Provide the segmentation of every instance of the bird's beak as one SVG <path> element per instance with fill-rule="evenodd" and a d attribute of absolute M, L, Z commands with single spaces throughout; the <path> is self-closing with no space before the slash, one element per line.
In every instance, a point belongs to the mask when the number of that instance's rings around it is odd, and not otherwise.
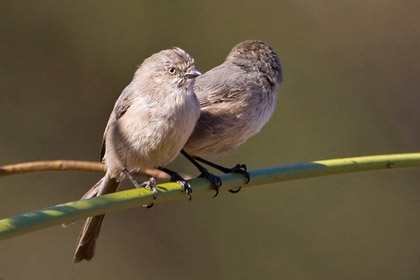
<path fill-rule="evenodd" d="M 199 70 L 194 69 L 189 72 L 185 73 L 185 75 L 184 76 L 189 79 L 194 78 L 195 78 L 201 75 L 201 72 L 197 71 Z"/>

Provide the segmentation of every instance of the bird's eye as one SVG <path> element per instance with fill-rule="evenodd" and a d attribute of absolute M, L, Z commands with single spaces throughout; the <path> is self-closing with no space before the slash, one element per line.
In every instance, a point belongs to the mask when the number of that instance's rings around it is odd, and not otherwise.
<path fill-rule="evenodd" d="M 177 70 L 173 67 L 169 67 L 171 68 L 168 68 L 168 72 L 170 75 L 174 75 L 176 71 Z"/>

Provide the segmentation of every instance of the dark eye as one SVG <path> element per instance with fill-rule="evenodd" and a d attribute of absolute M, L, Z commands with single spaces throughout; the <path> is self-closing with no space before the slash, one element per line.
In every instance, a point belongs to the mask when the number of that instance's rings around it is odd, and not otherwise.
<path fill-rule="evenodd" d="M 168 72 L 170 75 L 174 75 L 176 73 L 176 69 L 174 67 L 170 67 L 169 69 L 168 67 Z"/>

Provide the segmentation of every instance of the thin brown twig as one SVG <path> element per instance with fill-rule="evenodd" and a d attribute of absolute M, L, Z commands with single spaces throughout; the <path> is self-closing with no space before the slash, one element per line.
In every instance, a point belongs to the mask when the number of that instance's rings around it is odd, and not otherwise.
<path fill-rule="evenodd" d="M 52 161 L 40 161 L 19 163 L 1 166 L 0 167 L 0 176 L 4 176 L 34 172 L 48 171 L 57 170 L 77 170 L 84 171 L 101 172 L 105 172 L 105 167 L 102 163 L 98 162 L 77 161 L 67 160 L 54 160 Z"/>
<path fill-rule="evenodd" d="M 0 177 L 5 176 L 21 174 L 34 172 L 53 171 L 62 171 L 69 170 L 78 171 L 101 172 L 105 172 L 105 165 L 99 162 L 80 161 L 70 160 L 54 160 L 50 161 L 43 161 L 27 162 L 0 166 Z M 167 180 L 170 178 L 167 174 L 159 170 L 155 169 L 146 169 L 148 170 L 136 172 L 138 173 L 136 174 L 150 177 L 154 177 L 158 179 Z M 192 176 L 184 175 L 186 179 L 190 179 Z"/>

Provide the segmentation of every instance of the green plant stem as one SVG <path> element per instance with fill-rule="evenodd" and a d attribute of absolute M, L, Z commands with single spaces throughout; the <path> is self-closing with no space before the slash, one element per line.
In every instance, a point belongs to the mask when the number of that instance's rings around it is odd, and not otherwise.
<path fill-rule="evenodd" d="M 239 187 L 253 187 L 266 184 L 306 178 L 353 172 L 397 168 L 420 167 L 420 153 L 413 153 L 409 154 L 401 154 L 370 156 L 326 160 L 260 169 L 249 171 L 251 181 L 244 186 L 245 178 L 239 174 L 224 174 L 220 176 L 223 182 L 222 191 Z M 100 214 L 115 212 L 137 207 L 152 202 L 152 192 L 147 189 L 131 189 L 85 200 L 66 203 L 0 220 L 0 239 L 10 238 L 21 234 L 75 220 Z M 171 200 L 187 199 L 179 184 L 175 183 L 158 184 L 159 196 L 154 202 L 158 203 Z M 198 178 L 189 181 L 193 189 L 193 198 L 202 195 L 212 195 L 214 191 L 210 189 L 210 184 L 206 179 Z"/>

